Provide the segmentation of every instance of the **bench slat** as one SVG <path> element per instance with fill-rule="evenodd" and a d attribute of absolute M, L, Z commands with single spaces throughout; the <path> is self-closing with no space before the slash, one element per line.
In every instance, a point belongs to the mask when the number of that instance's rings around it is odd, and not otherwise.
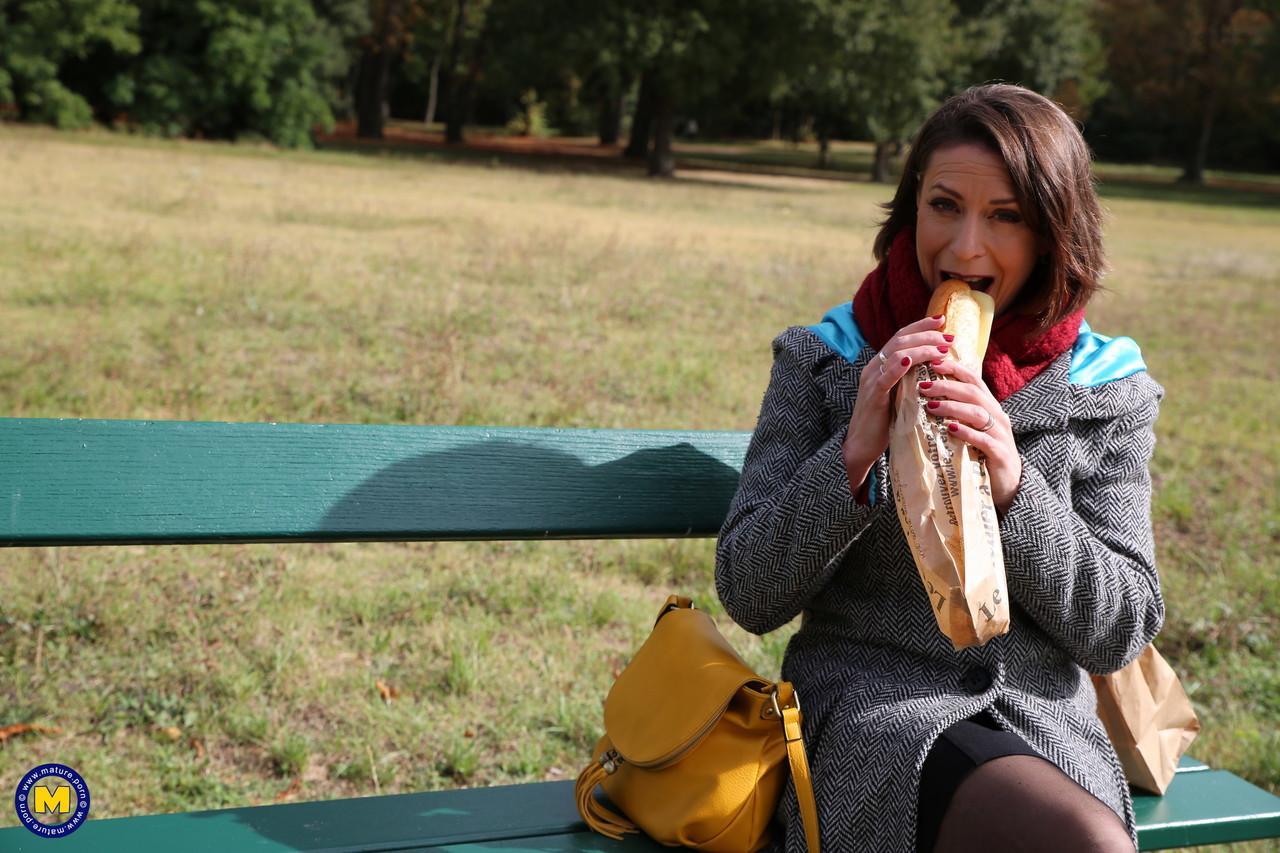
<path fill-rule="evenodd" d="M 483 846 L 506 839 L 567 835 L 586 829 L 576 810 L 572 781 L 551 782 L 393 795 L 109 819 L 90 819 L 73 834 L 56 841 L 58 853 L 133 853 L 179 849 L 185 853 L 225 853 L 230 850 L 257 853 L 352 853 L 359 851 L 399 851 L 472 843 Z M 49 853 L 51 841 L 34 835 L 21 826 L 0 830 L 0 850 L 22 853 Z"/>
<path fill-rule="evenodd" d="M 470 540 L 711 536 L 717 534 L 735 490 L 750 434 L 742 432 L 544 429 L 29 419 L 0 419 L 0 546 L 226 542 Z"/>
<path fill-rule="evenodd" d="M 493 850 L 500 850 L 506 853 L 659 853 L 672 850 L 644 837 L 629 835 L 619 842 L 587 830 L 578 833 L 532 838 L 418 848 L 414 853 L 429 851 L 433 853 L 482 853 Z"/>
<path fill-rule="evenodd" d="M 1204 770 L 1178 774 L 1163 797 L 1146 795 L 1134 797 L 1135 818 L 1139 826 L 1140 847 L 1145 850 L 1242 841 L 1280 836 L 1280 799 L 1226 771 Z"/>

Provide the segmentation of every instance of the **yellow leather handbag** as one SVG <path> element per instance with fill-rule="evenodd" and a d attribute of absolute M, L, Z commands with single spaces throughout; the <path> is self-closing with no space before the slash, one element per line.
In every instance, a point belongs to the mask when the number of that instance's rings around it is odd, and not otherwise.
<path fill-rule="evenodd" d="M 729 853 L 759 850 L 769 842 L 769 826 L 785 786 L 788 763 L 796 786 L 809 852 L 819 853 L 817 811 L 802 737 L 799 702 L 789 682 L 774 683 L 754 673 L 727 643 L 708 615 L 693 608 L 691 599 L 672 595 L 662 607 L 652 633 L 614 683 L 603 705 L 605 734 L 593 750 L 593 760 L 578 777 L 575 790 L 579 812 L 590 828 L 614 839 L 639 829 L 661 844 Z M 596 799 L 595 787 L 601 786 L 613 807 Z"/>

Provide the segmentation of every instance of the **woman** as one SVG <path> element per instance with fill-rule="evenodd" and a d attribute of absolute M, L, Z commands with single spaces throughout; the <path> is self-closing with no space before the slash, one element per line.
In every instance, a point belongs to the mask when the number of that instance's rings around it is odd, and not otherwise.
<path fill-rule="evenodd" d="M 1146 374 L 1135 344 L 1094 335 L 1083 322 L 1083 311 L 1104 270 L 1099 206 L 1092 182 L 1088 150 L 1075 124 L 1052 102 L 1019 86 L 989 85 L 967 90 L 944 103 L 922 126 L 874 246 L 878 264 L 851 302 L 832 310 L 819 326 L 789 329 L 774 341 L 774 367 L 739 485 L 717 545 L 716 585 L 728 614 L 750 632 L 770 632 L 803 612 L 802 626 L 787 648 L 782 673 L 800 695 L 825 850 L 1134 850 L 1136 830 L 1124 775 L 1096 713 L 1089 673 L 1112 672 L 1133 659 L 1161 628 L 1164 611 L 1152 550 L 1149 464 L 1161 387 Z M 980 647 L 956 651 L 938 630 L 892 503 L 887 460 L 891 389 L 926 361 L 944 378 L 920 390 L 955 435 L 985 455 L 998 516 L 1012 610 L 1011 631 Z M 997 316 L 981 377 L 950 360 L 940 318 L 924 316 L 931 291 L 948 278 L 962 278 L 993 296 Z M 793 788 L 779 807 L 787 852 L 806 849 Z"/>

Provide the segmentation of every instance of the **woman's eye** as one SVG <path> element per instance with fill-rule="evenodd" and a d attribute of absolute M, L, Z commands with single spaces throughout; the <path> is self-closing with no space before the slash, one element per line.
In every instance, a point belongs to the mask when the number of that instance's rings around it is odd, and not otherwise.
<path fill-rule="evenodd" d="M 1009 210 L 997 210 L 994 215 L 998 221 L 1009 223 L 1019 223 L 1023 221 L 1021 215 L 1017 211 Z"/>
<path fill-rule="evenodd" d="M 936 198 L 929 202 L 930 207 L 937 211 L 946 212 L 957 210 L 955 203 L 951 199 L 945 198 Z"/>

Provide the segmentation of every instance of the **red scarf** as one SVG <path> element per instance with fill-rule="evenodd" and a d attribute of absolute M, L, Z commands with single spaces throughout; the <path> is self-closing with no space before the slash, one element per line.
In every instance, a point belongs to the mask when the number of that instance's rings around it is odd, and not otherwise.
<path fill-rule="evenodd" d="M 924 317 L 931 294 L 919 270 L 913 229 L 905 228 L 892 241 L 888 258 L 867 275 L 854 297 L 853 308 L 858 326 L 872 347 L 880 350 L 899 329 Z M 1083 309 L 1067 316 L 1045 332 L 1032 336 L 1038 323 L 1030 316 L 1006 313 L 995 320 L 983 365 L 983 378 L 996 399 L 1002 401 L 1020 389 L 1075 343 L 1084 314 Z"/>

